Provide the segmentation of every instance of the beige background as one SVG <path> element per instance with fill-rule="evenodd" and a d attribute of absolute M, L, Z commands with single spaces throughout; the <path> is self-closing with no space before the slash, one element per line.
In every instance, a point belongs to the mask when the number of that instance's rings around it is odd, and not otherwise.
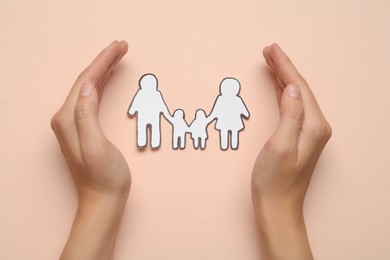
<path fill-rule="evenodd" d="M 334 134 L 319 163 L 306 198 L 305 211 L 310 240 L 316 259 L 390 259 L 390 159 L 390 94 L 388 77 L 390 70 L 390 2 L 386 0 L 331 0 L 324 1 L 299 0 L 289 1 L 221 0 L 63 1 L 2 0 L 0 4 L 0 69 L 1 81 L 0 104 L 0 259 L 54 259 L 58 257 L 67 238 L 76 206 L 75 190 L 54 135 L 49 126 L 50 118 L 61 105 L 77 75 L 103 47 L 115 39 L 126 39 L 130 46 L 129 52 L 109 83 L 101 108 L 101 123 L 108 137 L 122 150 L 131 167 L 133 183 L 116 251 L 116 259 L 175 260 L 258 259 L 249 185 L 252 166 L 258 152 L 275 127 L 279 117 L 272 85 L 261 55 L 262 47 L 277 41 L 291 57 L 311 85 L 325 114 L 333 126 Z M 252 115 L 240 137 L 240 150 L 223 152 L 218 149 L 218 134 L 209 127 L 210 138 L 206 151 L 194 151 L 190 144 L 185 151 L 172 151 L 170 141 L 170 124 L 163 122 L 163 142 L 160 151 L 137 152 L 135 140 L 135 121 L 125 116 L 128 106 L 136 90 L 140 75 L 151 71 L 158 76 L 161 90 L 170 109 L 183 108 L 190 122 L 197 108 L 210 110 L 217 95 L 219 82 L 226 76 L 238 77 L 242 85 L 241 95 Z"/>

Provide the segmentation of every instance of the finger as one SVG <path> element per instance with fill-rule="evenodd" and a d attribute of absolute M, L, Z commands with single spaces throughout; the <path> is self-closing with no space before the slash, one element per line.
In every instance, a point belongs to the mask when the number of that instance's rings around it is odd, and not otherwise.
<path fill-rule="evenodd" d="M 97 87 L 98 94 L 99 104 L 100 104 L 105 88 L 106 84 L 110 78 L 113 73 L 113 71 L 110 71 L 102 82 L 102 86 L 98 88 Z"/>
<path fill-rule="evenodd" d="M 99 54 L 94 60 L 79 76 L 71 90 L 64 104 L 64 108 L 69 110 L 73 112 L 75 106 L 77 102 L 80 89 L 81 86 L 85 84 L 90 84 L 96 86 L 102 79 L 106 74 L 111 69 L 113 64 L 117 61 L 121 59 L 127 50 L 127 44 L 123 44 L 117 41 L 114 41 Z"/>
<path fill-rule="evenodd" d="M 270 46 L 266 46 L 263 50 L 263 55 L 267 64 L 274 73 L 276 73 L 276 68 L 274 64 L 270 55 Z"/>
<path fill-rule="evenodd" d="M 273 65 L 274 63 L 276 73 L 278 77 L 282 81 L 287 85 L 297 83 L 300 87 L 303 103 L 308 116 L 311 117 L 312 115 L 316 117 L 323 116 L 317 102 L 313 94 L 304 78 L 302 77 L 294 65 L 286 54 L 282 50 L 277 44 L 272 44 L 269 50 L 269 54 Z"/>
<path fill-rule="evenodd" d="M 80 147 L 80 151 L 90 151 L 96 149 L 95 145 L 99 144 L 103 140 L 105 140 L 105 137 L 101 129 L 98 117 L 99 109 L 99 102 L 96 87 L 90 84 L 86 84 L 81 87 L 79 94 L 78 100 L 75 109 L 75 120 L 79 137 Z"/>
<path fill-rule="evenodd" d="M 271 77 L 273 81 L 275 89 L 279 110 L 280 108 L 282 95 L 283 91 L 281 87 L 280 88 L 280 83 L 278 82 L 277 77 L 274 72 L 270 71 Z"/>
<path fill-rule="evenodd" d="M 116 66 L 127 52 L 128 50 L 128 46 L 127 42 L 123 41 L 121 42 L 120 42 L 122 46 L 122 52 L 116 59 L 112 64 L 103 77 L 99 82 L 96 87 L 98 92 L 99 105 L 100 105 L 105 88 L 106 84 L 111 77 Z"/>
<path fill-rule="evenodd" d="M 279 124 L 272 138 L 274 138 L 281 147 L 279 148 L 286 151 L 290 151 L 296 152 L 299 136 L 303 121 L 304 115 L 304 110 L 302 101 L 300 88 L 295 84 L 291 84 L 286 87 L 283 93 L 281 101 L 280 118 Z"/>
<path fill-rule="evenodd" d="M 282 50 L 277 44 L 272 44 L 269 48 L 267 58 L 277 74 L 286 85 L 291 84 L 297 81 L 300 86 L 304 83 L 307 84 L 304 78 L 300 74 L 290 59 Z"/>
<path fill-rule="evenodd" d="M 300 74 L 289 58 L 281 49 L 278 45 L 274 44 L 270 47 L 269 52 L 270 56 L 276 68 L 277 75 L 281 80 L 287 84 L 297 83 L 299 85 L 301 94 L 304 111 L 304 117 L 299 141 L 299 145 L 307 156 L 318 150 L 318 147 L 324 144 L 323 140 L 327 140 L 330 131 L 329 126 L 319 106 L 315 97 L 304 78 Z"/>
<path fill-rule="evenodd" d="M 52 123 L 52 127 L 58 140 L 61 140 L 60 144 L 63 151 L 67 156 L 73 160 L 80 159 L 80 149 L 79 136 L 74 117 L 74 111 L 78 96 L 78 92 L 83 81 L 84 82 L 91 82 L 98 81 L 100 76 L 104 76 L 107 72 L 107 71 L 114 62 L 119 62 L 120 58 L 127 52 L 127 42 L 120 42 L 115 41 L 109 46 L 103 50 L 79 77 L 72 88 L 64 104 L 53 118 Z"/>
<path fill-rule="evenodd" d="M 266 46 L 263 51 L 263 55 L 267 64 L 269 67 L 272 73 L 274 74 L 276 82 L 278 83 L 278 85 L 282 90 L 283 91 L 287 85 L 286 84 L 286 83 L 281 80 L 278 75 L 277 72 L 276 66 L 273 61 L 271 55 L 270 51 L 271 47 L 270 46 Z"/>
<path fill-rule="evenodd" d="M 114 61 L 109 67 L 105 74 L 102 78 L 97 84 L 96 87 L 97 85 L 98 93 L 100 89 L 104 89 L 105 86 L 110 77 L 111 77 L 112 73 L 116 66 L 127 52 L 128 50 L 128 46 L 127 42 L 123 41 L 120 42 L 121 46 L 121 54 L 117 56 L 117 57 Z"/>
<path fill-rule="evenodd" d="M 280 80 L 281 79 L 277 76 L 275 66 L 270 56 L 270 48 L 271 47 L 267 46 L 263 49 L 263 55 L 268 66 L 269 66 L 271 77 L 273 81 L 275 87 L 276 95 L 278 103 L 279 108 L 280 108 L 282 93 L 286 86 L 284 82 Z"/>

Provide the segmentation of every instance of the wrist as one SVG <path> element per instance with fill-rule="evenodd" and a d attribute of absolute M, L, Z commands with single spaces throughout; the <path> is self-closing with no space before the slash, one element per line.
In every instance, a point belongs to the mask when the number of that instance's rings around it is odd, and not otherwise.
<path fill-rule="evenodd" d="M 127 201 L 128 196 L 129 192 L 117 193 L 111 193 L 89 192 L 80 193 L 78 201 L 78 205 L 76 214 L 74 219 L 79 219 L 87 221 L 93 219 L 101 224 L 105 224 L 110 225 L 110 222 L 114 223 L 119 221 L 123 214 Z"/>
<path fill-rule="evenodd" d="M 99 207 L 120 208 L 120 206 L 124 206 L 126 204 L 129 194 L 130 189 L 127 189 L 116 192 L 107 192 L 97 191 L 90 189 L 84 189 L 78 191 L 78 209 L 88 208 L 94 205 Z"/>
<path fill-rule="evenodd" d="M 253 201 L 254 206 L 256 215 L 260 221 L 271 222 L 279 222 L 281 221 L 292 224 L 297 223 L 303 221 L 303 204 L 294 201 L 289 199 L 279 199 L 264 197 L 259 198 L 254 198 Z"/>
<path fill-rule="evenodd" d="M 111 259 L 117 235 L 121 222 L 128 195 L 128 193 L 118 194 L 84 193 L 83 196 L 79 196 L 79 203 L 67 244 L 66 245 L 62 254 L 61 259 Z M 81 251 L 72 249 L 80 247 L 78 246 L 83 244 L 83 250 Z"/>
<path fill-rule="evenodd" d="M 266 259 L 313 259 L 310 248 L 302 209 L 298 206 L 291 206 L 291 204 L 274 201 L 263 201 L 254 203 L 255 205 L 255 212 L 260 236 L 260 240 L 263 256 Z"/>

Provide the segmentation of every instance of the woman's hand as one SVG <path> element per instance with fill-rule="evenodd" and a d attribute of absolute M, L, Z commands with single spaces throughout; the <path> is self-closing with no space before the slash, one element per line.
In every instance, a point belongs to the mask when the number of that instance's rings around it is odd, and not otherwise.
<path fill-rule="evenodd" d="M 313 171 L 324 147 L 331 136 L 331 128 L 321 111 L 314 96 L 307 83 L 297 70 L 291 61 L 278 45 L 274 44 L 264 49 L 263 54 L 271 72 L 275 87 L 280 111 L 280 122 L 275 132 L 263 147 L 255 163 L 252 178 L 252 196 L 261 236 L 262 251 L 266 259 L 313 259 L 307 237 L 303 216 L 303 205 L 306 192 L 308 188 Z"/>
<path fill-rule="evenodd" d="M 127 52 L 128 47 L 126 42 L 114 41 L 98 55 L 95 59 L 79 76 L 73 86 L 64 104 L 51 120 L 51 125 L 68 165 L 78 192 L 78 208 L 69 239 L 60 259 L 108 259 L 112 257 L 115 240 L 123 210 L 129 193 L 131 180 L 129 167 L 121 152 L 107 138 L 102 131 L 98 118 L 100 101 L 102 97 L 106 83 L 116 65 Z"/>

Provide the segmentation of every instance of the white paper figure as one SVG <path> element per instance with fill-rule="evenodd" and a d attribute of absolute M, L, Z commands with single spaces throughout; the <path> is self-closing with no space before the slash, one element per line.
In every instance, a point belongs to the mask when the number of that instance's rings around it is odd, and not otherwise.
<path fill-rule="evenodd" d="M 184 149 L 186 144 L 186 134 L 189 130 L 189 129 L 188 125 L 184 118 L 185 115 L 183 110 L 179 109 L 178 109 L 176 110 L 175 110 L 172 118 L 170 121 L 173 127 L 173 138 L 172 143 L 173 149 L 178 149 L 178 146 L 180 149 Z"/>
<path fill-rule="evenodd" d="M 208 138 L 207 128 L 210 121 L 206 116 L 206 114 L 204 110 L 200 109 L 198 109 L 195 114 L 195 118 L 191 124 L 189 129 L 191 134 L 191 138 L 193 139 L 194 148 L 197 149 L 200 147 L 202 150 L 205 149 L 206 145 L 206 141 Z"/>
<path fill-rule="evenodd" d="M 215 103 L 209 116 L 209 121 L 217 120 L 215 127 L 220 133 L 220 146 L 222 150 L 227 150 L 229 145 L 229 139 L 230 141 L 230 145 L 233 150 L 238 148 L 239 137 L 239 133 L 244 127 L 242 117 L 249 118 L 250 114 L 243 101 L 239 95 L 240 89 L 240 84 L 238 80 L 234 78 L 226 78 L 222 80 L 220 87 L 220 94 L 217 98 Z M 228 137 L 230 132 L 230 138 Z"/>
<path fill-rule="evenodd" d="M 161 113 L 169 121 L 171 120 L 171 116 L 160 91 L 157 90 L 158 85 L 157 78 L 152 74 L 144 74 L 139 81 L 139 89 L 135 95 L 128 109 L 128 114 L 131 116 L 137 115 L 137 146 L 144 149 L 147 145 L 147 129 L 149 129 L 151 138 L 150 144 L 153 149 L 160 147 L 161 141 Z"/>
<path fill-rule="evenodd" d="M 144 74 L 139 81 L 139 88 L 132 101 L 128 110 L 128 114 L 132 117 L 137 115 L 137 145 L 141 148 L 146 148 L 148 141 L 148 130 L 149 128 L 150 145 L 154 150 L 161 146 L 161 114 L 172 126 L 172 145 L 173 149 L 184 149 L 186 145 L 186 134 L 190 132 L 195 149 L 205 149 L 208 136 L 207 127 L 216 119 L 215 129 L 219 131 L 220 139 L 220 149 L 227 150 L 230 142 L 231 149 L 237 149 L 239 141 L 239 133 L 244 127 L 243 118 L 249 118 L 250 114 L 239 94 L 240 90 L 240 84 L 238 80 L 234 78 L 224 78 L 220 84 L 220 94 L 216 100 L 209 116 L 207 117 L 205 111 L 201 109 L 196 110 L 195 118 L 189 127 L 186 123 L 184 110 L 176 109 L 172 117 L 161 93 L 158 89 L 157 91 L 158 83 L 157 78 L 152 74 Z"/>

